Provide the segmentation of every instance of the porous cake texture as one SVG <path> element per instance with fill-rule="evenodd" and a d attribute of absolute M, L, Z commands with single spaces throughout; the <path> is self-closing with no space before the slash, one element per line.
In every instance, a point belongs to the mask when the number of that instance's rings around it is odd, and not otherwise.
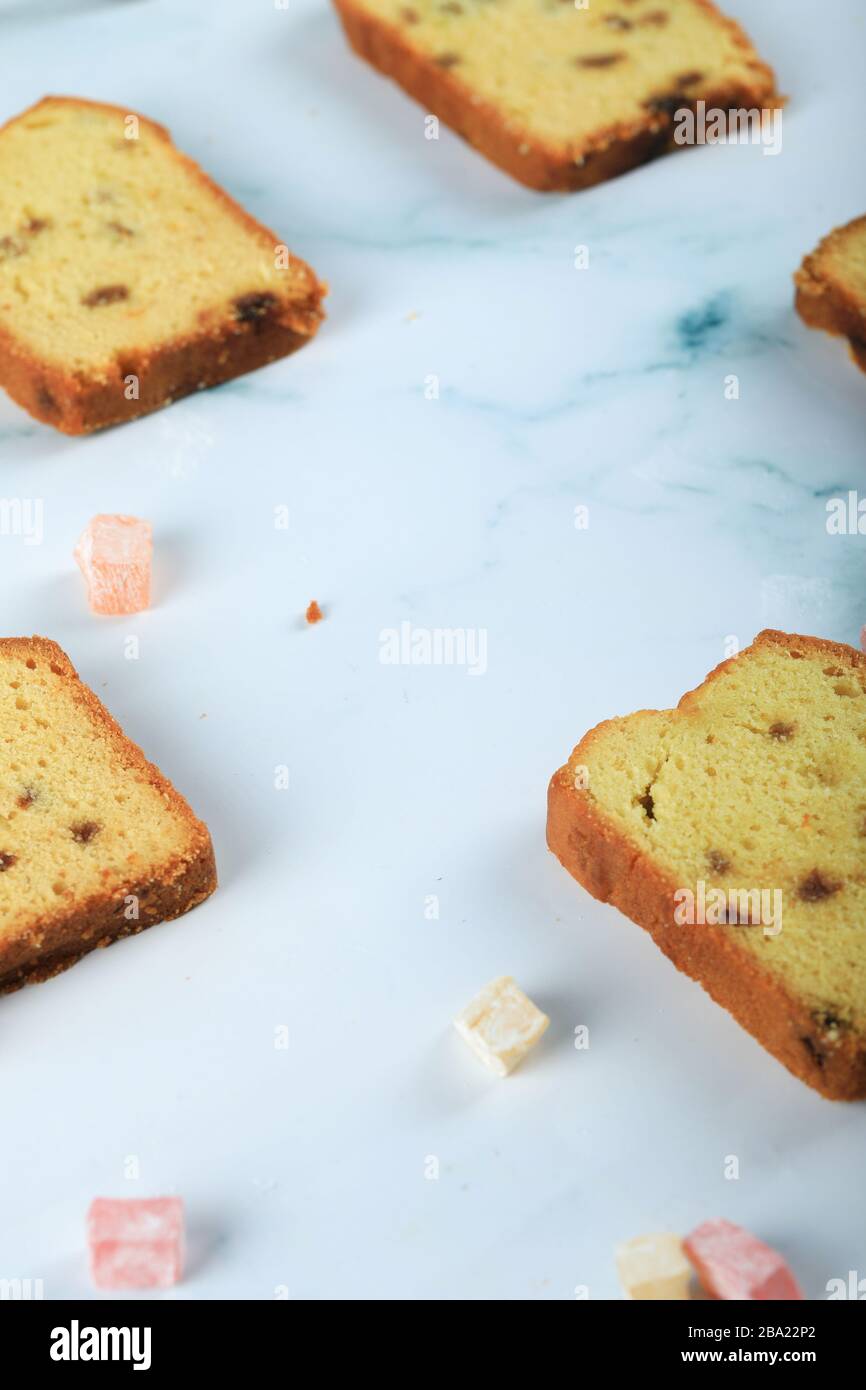
<path fill-rule="evenodd" d="M 47 97 L 0 129 L 0 385 L 33 416 L 67 433 L 78 434 L 134 418 L 201 388 L 220 383 L 280 357 L 309 341 L 320 324 L 324 289 L 306 263 L 291 255 L 282 240 L 247 214 L 194 163 L 177 150 L 164 127 L 125 109 L 72 98 Z"/>
<path fill-rule="evenodd" d="M 180 915 L 205 899 L 217 885 L 210 834 L 170 783 L 124 734 L 93 693 L 81 682 L 64 652 L 53 642 L 37 637 L 0 639 L 0 993 L 52 976 L 90 951 L 160 921 Z"/>
<path fill-rule="evenodd" d="M 806 257 L 795 275 L 797 312 L 808 325 L 847 338 L 852 359 L 866 372 L 866 214 L 833 231 L 823 239 L 815 251 Z"/>
<path fill-rule="evenodd" d="M 549 784 L 548 844 L 564 865 L 593 896 L 615 905 L 646 929 L 677 966 L 695 979 L 794 1074 L 832 1099 L 866 1098 L 866 656 L 849 645 L 765 630 L 746 651 L 723 663 L 671 711 L 645 711 L 604 722 L 587 734 Z"/>
<path fill-rule="evenodd" d="M 674 112 L 705 102 L 708 108 L 760 110 L 780 104 L 772 70 L 758 56 L 741 29 L 706 0 L 595 0 L 581 7 L 569 0 L 334 0 L 350 43 L 359 55 L 388 76 L 497 165 L 527 186 L 541 190 L 582 189 L 617 175 L 673 148 Z"/>

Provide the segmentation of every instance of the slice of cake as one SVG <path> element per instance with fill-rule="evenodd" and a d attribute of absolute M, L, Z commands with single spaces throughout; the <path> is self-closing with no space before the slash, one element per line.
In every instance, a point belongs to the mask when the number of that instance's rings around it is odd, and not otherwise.
<path fill-rule="evenodd" d="M 795 275 L 797 311 L 806 324 L 848 338 L 851 355 L 862 370 L 866 371 L 866 214 L 833 231 L 823 239 L 816 250 L 805 258 L 801 267 Z"/>
<path fill-rule="evenodd" d="M 0 639 L 0 967 L 0 993 L 53 976 L 91 950 L 181 914 L 203 901 L 217 886 L 210 834 L 167 780 L 125 736 L 94 694 L 81 682 L 66 655 L 54 642 L 37 637 Z"/>
<path fill-rule="evenodd" d="M 569 0 L 334 0 L 352 47 L 497 165 L 527 186 L 542 190 L 582 189 L 619 174 L 673 147 L 674 113 L 681 109 L 696 110 L 700 100 L 709 108 L 750 110 L 779 105 L 773 71 L 760 60 L 739 26 L 719 13 L 708 0 L 596 0 L 580 6 Z"/>
<path fill-rule="evenodd" d="M 47 97 L 0 129 L 0 383 L 32 416 L 74 435 L 141 416 L 195 390 L 228 380 L 285 355 L 309 341 L 319 326 L 324 289 L 307 264 L 291 255 L 281 239 L 253 219 L 174 146 L 165 128 L 122 108 L 70 98 Z"/>
<path fill-rule="evenodd" d="M 548 844 L 566 868 L 597 898 L 612 903 L 650 932 L 660 948 L 796 1075 L 832 1099 L 866 1098 L 866 656 L 849 646 L 766 630 L 740 655 L 723 663 L 673 711 L 646 711 L 604 722 L 587 734 L 552 780 L 549 791 Z"/>

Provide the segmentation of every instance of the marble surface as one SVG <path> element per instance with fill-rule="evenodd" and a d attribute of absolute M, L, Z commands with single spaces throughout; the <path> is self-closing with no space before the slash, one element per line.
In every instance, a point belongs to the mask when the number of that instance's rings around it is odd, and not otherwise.
<path fill-rule="evenodd" d="M 126 427 L 86 440 L 61 438 L 0 397 L 3 495 L 44 502 L 43 543 L 0 536 L 0 631 L 49 634 L 213 829 L 221 890 L 194 915 L 93 956 L 63 977 L 0 1003 L 0 1083 L 3 1117 L 0 1277 L 42 1278 L 46 1297 L 90 1294 L 83 1257 L 84 1213 L 91 1196 L 179 1193 L 187 1200 L 191 1253 L 188 1279 L 167 1297 L 572 1299 L 617 1297 L 613 1243 L 650 1229 L 684 1230 L 716 1213 L 746 1224 L 788 1254 L 811 1297 L 864 1263 L 862 1173 L 866 1112 L 824 1101 L 794 1080 L 662 957 L 639 929 L 579 890 L 544 848 L 546 781 L 590 724 L 615 713 L 668 704 L 766 624 L 856 642 L 865 617 L 863 537 L 827 534 L 826 500 L 862 488 L 866 383 L 838 341 L 807 330 L 793 314 L 791 272 L 823 233 L 866 206 L 861 120 L 866 14 L 856 0 L 827 0 L 818 24 L 807 0 L 729 0 L 790 95 L 779 156 L 741 145 L 688 150 L 581 196 L 540 196 L 514 185 L 447 132 L 425 141 L 423 111 L 349 54 L 333 12 L 321 1 L 0 2 L 4 119 L 49 91 L 114 101 L 164 121 L 182 146 L 330 281 L 329 318 L 314 345 L 289 360 Z M 92 617 L 70 551 L 87 518 L 101 510 L 148 516 L 156 535 L 156 605 L 135 620 Z M 484 982 L 510 972 L 553 1019 L 548 1035 L 524 1068 L 504 1082 L 484 1074 L 448 1022 Z M 384 630 L 483 632 L 473 665 L 388 665 L 381 660 Z M 301 615 L 315 596 L 327 620 L 307 629 Z M 576 1026 L 590 1027 L 589 1051 L 572 1046 Z"/>

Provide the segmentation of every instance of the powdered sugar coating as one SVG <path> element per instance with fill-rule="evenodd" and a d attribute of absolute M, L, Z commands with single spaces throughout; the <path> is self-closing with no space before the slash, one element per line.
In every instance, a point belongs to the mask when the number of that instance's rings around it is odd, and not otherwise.
<path fill-rule="evenodd" d="M 105 615 L 133 614 L 148 609 L 150 602 L 152 543 L 152 528 L 149 522 L 128 516 L 100 514 L 90 520 L 73 553 L 87 584 L 88 602 L 93 612 Z"/>
<path fill-rule="evenodd" d="M 171 1286 L 180 1280 L 183 1266 L 184 1232 L 183 1203 L 179 1197 L 144 1199 L 94 1199 L 88 1211 L 87 1230 L 91 1272 L 94 1284 L 101 1289 L 127 1289 Z"/>

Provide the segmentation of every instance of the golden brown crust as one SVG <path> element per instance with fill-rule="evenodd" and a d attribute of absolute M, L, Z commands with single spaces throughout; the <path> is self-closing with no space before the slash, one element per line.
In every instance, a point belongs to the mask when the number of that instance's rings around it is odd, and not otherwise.
<path fill-rule="evenodd" d="M 163 882 L 148 880 L 130 885 L 121 899 L 93 899 L 63 921 L 54 920 L 39 927 L 43 935 L 38 955 L 34 955 L 33 943 L 26 938 L 19 938 L 14 949 L 4 949 L 0 954 L 0 994 L 13 992 L 27 984 L 42 982 L 67 969 L 91 951 L 140 932 L 148 927 L 184 914 L 206 899 L 218 885 L 212 847 L 208 841 L 195 859 L 183 864 L 174 878 Z M 125 920 L 125 895 L 139 899 L 139 916 L 137 920 Z"/>
<path fill-rule="evenodd" d="M 303 275 L 308 292 L 303 299 L 283 299 L 273 314 L 246 322 L 231 319 L 192 336 L 164 343 L 157 351 L 124 354 L 103 379 L 89 378 L 41 360 L 0 326 L 0 384 L 15 401 L 37 419 L 73 436 L 139 418 L 195 391 L 218 385 L 292 353 L 313 338 L 325 314 L 321 303 L 328 290 L 306 263 L 293 256 L 292 267 Z M 123 118 L 134 114 L 142 126 L 170 147 L 175 160 L 183 165 L 193 180 L 211 192 L 230 215 L 272 252 L 282 239 L 252 217 L 189 157 L 175 147 L 167 128 L 129 109 L 72 97 L 46 97 L 1 127 L 0 131 L 47 103 L 102 109 Z M 125 378 L 137 377 L 137 398 L 126 399 Z"/>
<path fill-rule="evenodd" d="M 247 324 L 242 334 L 229 327 L 223 331 L 165 345 L 154 353 L 130 355 L 127 361 L 118 363 L 108 380 L 90 382 L 41 362 L 29 354 L 0 328 L 0 386 L 32 416 L 68 435 L 83 435 L 105 427 L 131 421 L 196 391 L 218 385 L 289 354 L 309 341 L 309 336 L 275 322 L 256 329 Z M 123 379 L 132 373 L 138 378 L 138 399 L 126 400 Z"/>
<path fill-rule="evenodd" d="M 592 141 L 567 155 L 525 132 L 509 129 L 500 111 L 490 102 L 477 102 L 471 90 L 452 69 L 440 67 L 414 48 L 404 32 L 365 11 L 359 0 L 333 0 L 353 51 L 391 78 L 428 111 L 438 117 L 488 159 L 524 185 L 538 191 L 576 191 L 590 187 L 629 171 L 676 147 L 673 141 L 673 117 L 668 110 L 649 111 L 642 121 L 599 131 Z M 753 107 L 769 101 L 781 105 L 771 67 L 755 59 L 753 84 L 735 82 L 694 95 L 676 95 L 677 108 L 695 110 L 699 98 L 709 107 Z M 709 0 L 695 1 L 731 31 L 738 45 L 753 53 L 748 37 L 736 22 L 722 15 Z"/>
<path fill-rule="evenodd" d="M 554 773 L 548 792 L 547 844 L 563 865 L 595 898 L 612 904 L 649 932 L 658 946 L 678 968 L 697 982 L 792 1073 L 830 1099 L 856 1100 L 866 1098 L 866 1038 L 849 1032 L 831 1050 L 825 1046 L 812 1009 L 786 991 L 778 979 L 761 969 L 753 955 L 737 944 L 736 936 L 721 926 L 702 925 L 690 928 L 673 924 L 674 884 L 639 846 L 629 841 L 600 811 L 585 790 L 576 787 L 569 764 Z M 768 629 L 757 636 L 755 645 L 775 644 L 828 654 L 848 665 L 866 666 L 866 658 L 852 647 L 812 637 L 794 637 Z M 587 733 L 573 754 L 573 763 L 581 764 L 583 751 L 606 728 L 603 723 Z M 723 661 L 706 679 L 715 680 L 732 663 Z M 695 695 L 694 691 L 684 695 L 678 708 L 688 707 Z"/>
<path fill-rule="evenodd" d="M 853 289 L 832 273 L 825 258 L 827 252 L 837 247 L 848 235 L 866 228 L 866 214 L 833 231 L 823 238 L 816 250 L 805 257 L 801 266 L 794 275 L 796 289 L 795 306 L 799 315 L 808 326 L 848 338 L 852 359 L 866 372 L 866 306 Z"/>
<path fill-rule="evenodd" d="M 189 833 L 186 849 L 146 878 L 139 874 L 127 884 L 117 885 L 110 894 L 95 895 L 71 911 L 62 909 L 0 939 L 0 993 L 10 992 L 25 984 L 44 980 L 73 964 L 91 950 L 187 912 L 210 895 L 218 884 L 210 834 L 167 778 L 124 733 L 93 692 L 79 678 L 68 657 L 54 641 L 37 637 L 0 639 L 0 653 L 44 661 L 53 673 L 69 681 L 72 698 L 81 706 L 124 767 L 144 774 L 151 786 L 165 798 L 174 813 L 186 823 Z M 124 912 L 129 898 L 137 898 L 138 917 L 128 921 Z"/>

